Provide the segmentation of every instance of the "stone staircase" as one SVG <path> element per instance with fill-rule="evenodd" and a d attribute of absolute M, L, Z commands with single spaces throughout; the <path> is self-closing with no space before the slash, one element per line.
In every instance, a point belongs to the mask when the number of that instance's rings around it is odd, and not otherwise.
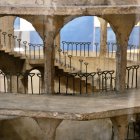
<path fill-rule="evenodd" d="M 20 60 L 24 66 L 25 67 L 26 64 L 26 68 L 23 69 L 27 69 L 25 70 L 28 71 L 32 68 L 37 65 L 43 67 L 44 67 L 44 63 L 43 60 L 40 61 L 36 59 L 37 60 L 31 60 L 26 56 L 18 52 L 12 51 L 11 49 L 7 49 L 7 47 L 3 47 L 3 45 L 2 44 L 0 48 L 0 52 L 2 52 L 5 56 L 9 56 L 11 60 L 15 61 L 16 59 L 20 64 Z M 58 61 L 58 58 L 55 59 L 55 66 L 56 76 L 55 74 L 56 78 L 55 81 L 59 80 L 58 79 L 58 75 L 62 74 L 60 75 L 64 78 L 62 78 L 62 82 L 61 82 L 63 89 L 62 87 L 62 92 L 66 93 L 65 92 L 65 88 L 64 88 L 66 85 L 65 79 L 66 81 L 67 77 L 71 77 L 71 74 L 74 74 L 79 73 L 80 75 L 80 71 L 77 67 L 77 69 L 72 66 L 71 67 L 70 69 L 70 65 L 68 63 L 68 57 L 67 59 L 66 66 L 64 63 L 64 57 L 66 56 L 62 55 L 61 56 L 61 61 Z M 88 88 L 88 92 L 92 90 L 93 88 L 91 85 L 91 83 L 89 82 L 86 83 L 86 79 L 84 78 L 82 78 L 74 76 L 74 80 L 76 85 L 75 86 L 75 92 L 77 93 L 81 92 L 79 93 L 85 93 L 86 89 L 84 88 Z M 68 85 L 68 89 L 72 89 L 72 85 L 70 84 Z M 81 84 L 82 88 L 80 90 L 78 83 Z M 70 83 L 72 82 L 72 79 L 70 79 L 69 82 Z M 94 87 L 94 92 L 95 90 L 96 92 L 96 87 Z M 71 92 L 72 92 L 72 90 L 68 90 Z M 59 93 L 57 90 L 56 93 Z M 21 67 L 23 68 L 23 66 L 19 66 Z"/>

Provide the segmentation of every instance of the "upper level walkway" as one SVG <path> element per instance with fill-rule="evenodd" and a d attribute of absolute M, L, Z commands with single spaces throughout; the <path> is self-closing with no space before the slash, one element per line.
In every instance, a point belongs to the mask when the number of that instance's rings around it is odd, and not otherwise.
<path fill-rule="evenodd" d="M 92 97 L 87 96 L 82 97 L 76 96 L 75 97 L 71 96 L 66 96 L 44 95 L 40 96 L 36 95 L 15 94 L 1 93 L 0 96 L 0 115 L 8 116 L 23 117 L 44 118 L 61 119 L 78 120 L 82 121 L 89 120 L 105 118 L 109 118 L 124 115 L 135 114 L 140 113 L 140 89 L 136 89 L 131 90 L 125 92 L 127 93 L 117 94 L 119 93 L 114 93 L 98 96 L 99 95 L 95 95 Z"/>

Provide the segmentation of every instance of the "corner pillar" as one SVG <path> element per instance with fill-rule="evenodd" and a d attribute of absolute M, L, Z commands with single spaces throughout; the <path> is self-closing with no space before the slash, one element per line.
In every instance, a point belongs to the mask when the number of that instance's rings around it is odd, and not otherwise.
<path fill-rule="evenodd" d="M 125 140 L 127 135 L 128 125 L 128 120 L 127 116 L 120 116 L 112 118 L 111 119 L 113 125 L 114 135 L 114 139 L 112 140 Z"/>

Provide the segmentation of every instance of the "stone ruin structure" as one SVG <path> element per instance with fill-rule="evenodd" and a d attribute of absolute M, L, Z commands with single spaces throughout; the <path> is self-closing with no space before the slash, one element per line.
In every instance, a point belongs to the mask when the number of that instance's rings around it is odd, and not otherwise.
<path fill-rule="evenodd" d="M 116 92 L 121 94 L 125 93 L 126 89 L 126 78 L 127 56 L 127 49 L 129 37 L 131 32 L 133 28 L 140 20 L 140 1 L 138 0 L 83 0 L 34 0 L 30 1 L 14 0 L 0 0 L 0 18 L 7 17 L 8 21 L 5 19 L 0 32 L 1 34 L 3 29 L 5 32 L 9 32 L 9 34 L 13 34 L 13 22 L 17 16 L 25 19 L 31 23 L 39 34 L 43 40 L 44 44 L 44 60 L 42 61 L 37 60 L 33 62 L 21 57 L 19 58 L 12 57 L 9 55 L 12 49 L 14 45 L 13 39 L 7 50 L 9 54 L 1 52 L 0 55 L 0 70 L 7 72 L 9 71 L 15 73 L 22 72 L 26 72 L 35 67 L 38 67 L 40 70 L 43 78 L 42 83 L 42 90 L 44 94 L 55 94 L 54 78 L 55 80 L 55 67 L 54 60 L 55 58 L 54 39 L 57 45 L 60 39 L 59 32 L 63 26 L 69 22 L 77 17 L 86 16 L 96 16 L 100 18 L 100 22 L 104 25 L 104 20 L 108 22 L 112 28 L 116 36 L 118 45 L 116 53 L 116 66 L 115 88 Z M 59 139 L 59 133 L 55 139 L 55 135 L 60 132 L 56 132 L 56 129 L 63 120 L 80 120 L 77 115 L 76 117 L 67 115 L 57 115 L 59 111 L 52 114 L 50 112 L 50 117 L 41 117 L 44 115 L 38 115 L 39 117 L 32 117 L 35 115 L 25 112 L 26 115 L 14 113 L 10 115 L 19 116 L 25 116 L 30 118 L 21 118 L 21 120 L 14 120 L 13 122 L 7 122 L 14 119 L 10 117 L 9 113 L 5 113 L 1 112 L 0 115 L 6 115 L 1 117 L 4 121 L 0 122 L 0 125 L 5 129 L 11 125 L 19 125 L 15 122 L 20 123 L 24 126 L 23 122 L 27 123 L 32 124 L 35 128 L 30 136 L 32 135 L 31 139 L 43 139 L 52 140 Z M 105 132 L 107 135 L 112 134 L 112 125 L 113 123 L 114 137 L 113 135 L 114 140 L 125 140 L 128 126 L 128 117 L 130 114 L 132 118 L 134 115 L 139 113 L 139 109 L 136 109 L 134 114 L 129 112 L 125 114 L 124 112 L 120 113 L 119 112 L 112 116 L 106 115 L 106 117 L 99 117 L 102 118 L 112 118 L 109 120 L 103 120 L 102 125 L 109 129 L 110 132 Z M 14 86 L 14 82 L 18 76 L 11 77 L 12 85 L 8 90 L 16 93 L 16 89 L 23 91 L 27 88 L 26 82 L 21 82 L 18 88 Z M 104 59 L 106 49 L 102 47 L 100 51 L 101 55 Z M 85 116 L 81 120 L 88 120 L 99 119 L 93 116 L 89 118 Z M 6 41 L 4 33 L 0 35 L 3 36 L 4 43 L 8 42 L 8 37 Z M 26 139 L 27 133 L 24 133 L 22 137 L 18 139 Z M 104 46 L 105 36 L 102 36 L 102 46 Z M 2 51 L 2 47 L 3 49 L 4 44 L 2 46 L 2 40 L 0 40 L 0 47 Z M 3 139 L 4 130 L 3 129 L 0 135 Z M 35 135 L 36 131 L 38 131 L 37 135 L 41 138 L 36 137 L 32 137 Z M 94 123 L 98 126 L 102 122 Z M 110 139 L 112 135 L 109 136 L 105 139 Z M 60 139 L 65 138 L 64 134 Z M 71 122 L 66 122 L 70 125 Z M 11 133 L 11 137 L 15 138 L 14 137 Z M 5 121 L 5 120 L 9 119 L 6 123 Z M 81 124 L 82 127 L 85 124 Z M 30 125 L 28 128 L 32 128 Z M 77 135 L 81 135 L 78 132 Z M 80 137 L 79 140 L 83 140 Z M 5 123 L 5 126 L 2 124 Z M 29 116 L 26 114 L 30 114 Z"/>

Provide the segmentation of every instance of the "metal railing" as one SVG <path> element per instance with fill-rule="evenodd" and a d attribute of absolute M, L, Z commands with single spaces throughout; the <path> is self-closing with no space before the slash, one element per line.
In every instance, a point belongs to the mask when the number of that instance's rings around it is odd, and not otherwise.
<path fill-rule="evenodd" d="M 127 72 L 126 77 L 126 87 L 127 89 L 132 88 L 137 88 L 138 86 L 138 78 L 140 78 L 140 74 L 139 76 L 138 73 L 139 75 L 138 70 L 140 66 L 138 65 L 133 65 L 131 66 L 127 66 L 126 69 Z"/>
<path fill-rule="evenodd" d="M 18 73 L 14 74 L 9 72 L 5 73 L 4 74 L 1 70 L 0 73 L 0 92 L 6 93 L 8 92 L 12 93 L 16 93 L 33 94 L 41 94 L 42 92 L 42 77 L 41 73 Z M 39 88 L 35 91 L 34 88 L 37 87 Z"/>
<path fill-rule="evenodd" d="M 56 74 L 58 83 L 56 85 L 56 93 L 61 94 L 59 93 L 68 94 L 74 94 L 72 95 L 79 94 L 89 94 L 93 93 L 98 92 L 110 91 L 115 90 L 115 83 L 114 70 L 110 70 L 112 71 L 101 71 L 89 73 L 80 73 L 82 72 L 76 73 L 69 73 L 63 74 L 65 73 L 58 73 L 57 76 Z"/>
<path fill-rule="evenodd" d="M 60 50 L 65 54 L 66 53 L 68 55 L 76 56 L 89 57 L 99 57 L 100 55 L 100 43 L 97 43 L 97 42 L 93 44 L 90 42 L 72 42 L 62 41 L 62 45 Z M 138 61 L 140 61 L 140 46 L 131 44 L 128 45 L 127 54 L 127 60 Z M 118 47 L 117 43 L 113 42 L 107 42 L 106 45 L 106 56 L 104 57 L 109 58 L 114 58 L 116 57 L 117 45 Z"/>
<path fill-rule="evenodd" d="M 2 32 L 2 30 L 0 30 L 0 45 L 2 45 L 2 48 L 6 50 L 6 49 L 11 52 L 15 52 L 28 58 L 29 59 L 44 59 L 44 45 L 42 44 L 36 44 L 28 43 L 28 42 L 23 40 L 12 34 L 8 34 L 7 32 Z"/>

